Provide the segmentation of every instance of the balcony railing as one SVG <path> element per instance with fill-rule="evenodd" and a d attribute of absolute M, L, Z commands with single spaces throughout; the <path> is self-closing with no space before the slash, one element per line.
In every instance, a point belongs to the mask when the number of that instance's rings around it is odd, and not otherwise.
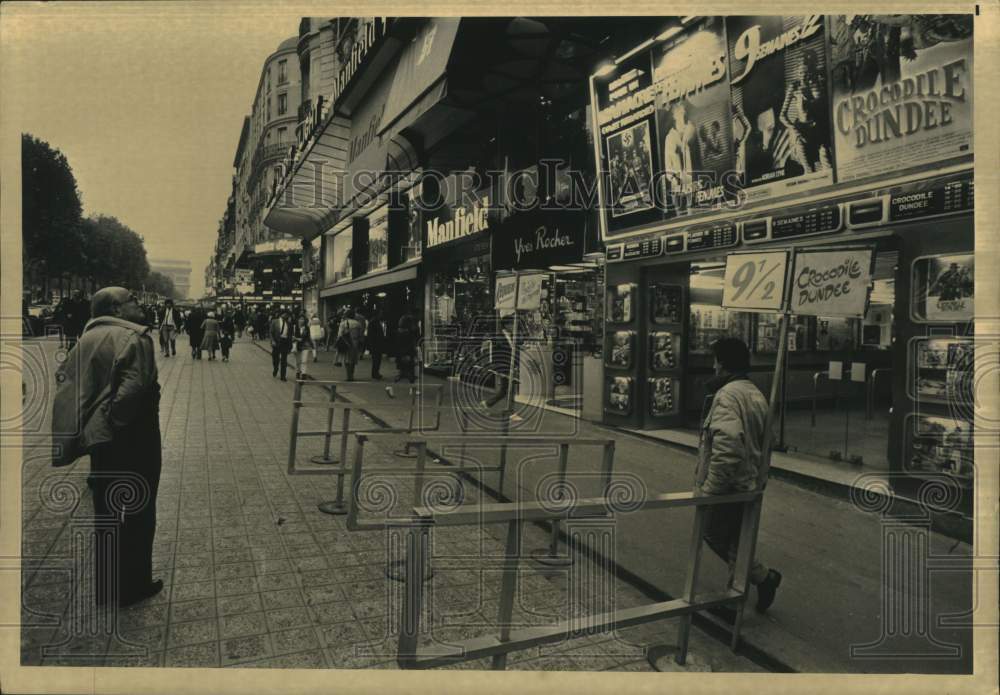
<path fill-rule="evenodd" d="M 261 171 L 265 166 L 273 161 L 281 160 L 285 156 L 288 147 L 288 143 L 276 143 L 278 144 L 259 145 L 254 154 L 249 182 L 251 188 L 259 176 Z"/>

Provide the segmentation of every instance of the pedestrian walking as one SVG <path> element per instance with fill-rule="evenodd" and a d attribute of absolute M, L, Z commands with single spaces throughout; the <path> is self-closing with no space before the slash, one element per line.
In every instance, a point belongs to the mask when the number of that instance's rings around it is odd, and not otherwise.
<path fill-rule="evenodd" d="M 187 331 L 189 335 L 191 350 L 193 359 L 197 360 L 201 359 L 202 344 L 204 335 L 203 327 L 206 316 L 204 311 L 200 306 L 196 306 L 190 310 L 186 323 Z"/>
<path fill-rule="evenodd" d="M 271 322 L 266 311 L 263 307 L 259 307 L 256 316 L 256 339 L 262 341 L 268 337 L 270 322 Z"/>
<path fill-rule="evenodd" d="M 357 319 L 353 310 L 348 309 L 339 327 L 337 346 L 338 351 L 344 355 L 343 362 L 346 372 L 346 381 L 353 381 L 355 369 L 358 359 L 358 353 L 362 340 L 362 325 Z"/>
<path fill-rule="evenodd" d="M 511 315 L 502 318 L 500 335 L 495 336 L 491 344 L 491 351 L 489 363 L 494 376 L 496 390 L 492 396 L 480 402 L 483 408 L 491 408 L 501 401 L 507 401 L 511 392 L 511 382 L 515 377 L 518 361 L 518 345 L 513 336 L 515 316 Z M 523 419 L 517 413 L 511 413 L 510 419 L 515 422 Z"/>
<path fill-rule="evenodd" d="M 293 323 L 293 352 L 295 356 L 296 364 L 296 378 L 299 379 L 304 377 L 308 372 L 308 364 L 310 353 L 312 353 L 315 346 L 310 333 L 309 323 L 304 314 L 300 314 L 297 319 Z"/>
<path fill-rule="evenodd" d="M 159 424 L 160 391 L 153 342 L 136 297 L 122 287 L 107 287 L 96 292 L 92 300 L 93 319 L 89 321 L 77 346 L 75 358 L 66 360 L 58 370 L 52 420 L 53 466 L 68 466 L 81 456 L 89 453 L 93 480 L 95 601 L 98 605 L 113 604 L 127 606 L 151 597 L 161 590 L 164 582 L 152 579 L 152 555 L 156 524 L 156 501 L 161 469 L 161 440 Z"/>
<path fill-rule="evenodd" d="M 246 314 L 241 306 L 236 311 L 233 318 L 235 329 L 235 337 L 242 338 L 247 322 Z"/>
<path fill-rule="evenodd" d="M 416 379 L 416 362 L 418 335 L 416 323 L 411 314 L 407 310 L 400 318 L 397 325 L 396 337 L 394 341 L 396 348 L 397 375 L 394 381 L 398 382 L 403 379 L 407 379 L 413 384 Z"/>
<path fill-rule="evenodd" d="M 159 331 L 163 357 L 176 356 L 176 333 L 179 320 L 175 312 L 173 301 L 168 299 L 165 304 L 162 316 L 159 322 Z"/>
<path fill-rule="evenodd" d="M 387 324 L 383 317 L 381 309 L 376 309 L 368 324 L 366 339 L 366 343 L 371 354 L 372 361 L 371 374 L 373 380 L 382 380 L 380 369 L 383 355 L 388 347 L 388 333 Z"/>
<path fill-rule="evenodd" d="M 272 320 L 269 327 L 272 355 L 273 377 L 277 377 L 280 369 L 280 380 L 286 381 L 288 355 L 292 345 L 292 326 L 289 319 L 289 314 L 286 310 L 280 314 L 276 314 Z"/>
<path fill-rule="evenodd" d="M 749 351 L 745 343 L 736 337 L 718 339 L 712 346 L 716 375 L 708 384 L 710 403 L 706 403 L 707 413 L 703 420 L 696 473 L 696 489 L 705 494 L 720 495 L 756 490 L 767 482 L 760 479 L 761 468 L 766 460 L 768 452 L 764 451 L 765 427 L 769 406 L 763 395 L 748 376 L 750 366 Z M 732 584 L 741 526 L 743 506 L 740 502 L 707 506 L 704 537 L 711 550 L 728 564 Z M 750 581 L 757 589 L 756 611 L 763 613 L 771 606 L 782 577 L 780 572 L 768 568 L 755 559 L 750 574 Z M 724 610 L 726 619 L 735 619 L 735 610 Z"/>
<path fill-rule="evenodd" d="M 338 334 L 340 319 L 339 313 L 335 312 L 331 312 L 327 320 L 326 329 L 325 348 L 326 352 L 330 351 L 331 342 L 333 343 L 335 348 L 338 337 Z"/>
<path fill-rule="evenodd" d="M 219 342 L 220 326 L 219 322 L 215 317 L 215 313 L 210 311 L 202 324 L 203 337 L 201 344 L 201 350 L 209 352 L 209 361 L 215 360 L 215 354 L 219 347 Z"/>
<path fill-rule="evenodd" d="M 309 332 L 313 342 L 312 353 L 312 362 L 318 361 L 318 348 L 325 336 L 324 328 L 317 315 L 313 313 L 309 320 Z"/>
<path fill-rule="evenodd" d="M 233 343 L 233 335 L 224 331 L 223 331 L 219 339 L 219 343 L 221 351 L 222 361 L 228 363 L 230 360 L 230 350 Z"/>

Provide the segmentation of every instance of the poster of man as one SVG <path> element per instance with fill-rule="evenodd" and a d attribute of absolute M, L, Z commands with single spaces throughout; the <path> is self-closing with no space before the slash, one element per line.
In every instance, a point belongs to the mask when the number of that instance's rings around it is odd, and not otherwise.
<path fill-rule="evenodd" d="M 691 26 L 673 42 L 663 44 L 653 51 L 654 70 L 653 74 L 658 141 L 662 143 L 662 156 L 659 199 L 668 218 L 717 207 L 727 197 L 736 193 L 732 186 L 727 188 L 725 176 L 732 171 L 733 163 L 729 84 L 726 78 L 726 49 L 722 17 L 709 17 Z"/>
<path fill-rule="evenodd" d="M 938 321 L 971 320 L 974 315 L 974 254 L 943 256 L 929 259 L 926 305 L 926 315 L 929 320 Z"/>
<path fill-rule="evenodd" d="M 662 219 L 662 213 L 656 207 L 655 171 L 660 159 L 656 129 L 651 60 L 648 52 L 641 52 L 616 66 L 612 73 L 593 76 L 592 81 L 595 121 L 595 127 L 599 134 L 596 148 L 602 174 L 599 179 L 603 209 L 602 219 L 606 232 L 613 235 Z"/>
<path fill-rule="evenodd" d="M 833 15 L 829 19 L 833 89 L 833 104 L 838 180 L 847 181 L 876 176 L 889 172 L 972 155 L 973 19 L 972 14 L 860 15 Z"/>
<path fill-rule="evenodd" d="M 609 379 L 607 389 L 608 394 L 607 409 L 618 414 L 630 414 L 632 406 L 632 393 L 633 381 L 631 377 L 620 377 L 616 376 Z"/>
<path fill-rule="evenodd" d="M 726 21 L 732 105 L 733 135 L 737 171 L 743 176 L 748 202 L 833 183 L 831 135 L 828 113 L 829 97 L 826 67 L 823 16 L 811 15 L 795 17 L 768 16 L 728 17 Z"/>
<path fill-rule="evenodd" d="M 653 207 L 653 166 L 650 143 L 650 130 L 648 121 L 643 121 L 607 138 L 608 158 L 611 165 L 610 172 L 611 214 L 616 217 L 639 211 L 647 210 Z"/>
<path fill-rule="evenodd" d="M 611 342 L 610 349 L 608 353 L 608 365 L 613 367 L 630 368 L 632 365 L 634 349 L 634 333 L 631 331 L 616 331 L 610 335 Z"/>

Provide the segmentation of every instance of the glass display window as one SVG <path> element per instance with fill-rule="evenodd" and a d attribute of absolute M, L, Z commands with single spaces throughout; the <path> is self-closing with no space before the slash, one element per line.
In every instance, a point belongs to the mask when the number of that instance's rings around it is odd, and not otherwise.
<path fill-rule="evenodd" d="M 650 369 L 655 371 L 674 370 L 678 365 L 678 358 L 679 338 L 677 334 L 665 331 L 656 331 L 649 334 L 649 362 Z"/>
<path fill-rule="evenodd" d="M 607 288 L 607 320 L 612 323 L 631 323 L 634 317 L 634 309 L 636 285 L 632 284 L 620 284 Z"/>
<path fill-rule="evenodd" d="M 369 217 L 368 240 L 368 253 L 367 272 L 370 273 L 388 270 L 388 207 L 384 206 Z"/>
<path fill-rule="evenodd" d="M 485 337 L 496 332 L 496 313 L 493 307 L 492 279 L 489 255 L 484 255 L 463 260 L 430 275 L 427 305 L 428 343 L 433 348 L 427 351 L 426 365 L 433 368 L 445 368 L 455 365 L 457 356 L 468 353 L 463 344 L 472 341 L 477 346 L 481 345 Z"/>
<path fill-rule="evenodd" d="M 974 392 L 974 340 L 958 338 L 916 338 L 911 341 L 910 363 L 912 367 L 908 384 L 908 395 L 917 402 L 927 402 L 948 403 L 957 409 L 967 405 L 967 411 L 972 412 Z"/>
<path fill-rule="evenodd" d="M 912 320 L 923 322 L 945 322 L 968 321 L 974 319 L 974 289 L 975 258 L 973 254 L 960 254 L 917 258 L 912 265 L 912 281 L 913 295 L 911 303 Z"/>
<path fill-rule="evenodd" d="M 679 385 L 675 379 L 668 377 L 655 377 L 649 379 L 649 414 L 654 417 L 659 417 L 677 414 L 679 408 Z"/>
<path fill-rule="evenodd" d="M 912 452 L 905 462 L 907 468 L 914 472 L 946 473 L 971 482 L 974 474 L 973 461 L 973 423 L 963 418 L 959 418 L 925 415 L 910 415 L 908 420 L 911 431 Z"/>
<path fill-rule="evenodd" d="M 333 281 L 338 282 L 352 279 L 353 275 L 353 234 L 352 229 L 348 228 L 333 237 L 334 274 Z"/>
<path fill-rule="evenodd" d="M 605 409 L 609 412 L 621 415 L 627 415 L 631 413 L 633 405 L 634 395 L 633 378 L 624 376 L 614 376 L 607 379 L 606 392 L 606 402 Z"/>
<path fill-rule="evenodd" d="M 616 331 L 609 334 L 608 338 L 609 344 L 606 354 L 607 355 L 606 364 L 609 367 L 625 369 L 629 369 L 634 365 L 635 343 L 635 333 L 632 331 Z"/>

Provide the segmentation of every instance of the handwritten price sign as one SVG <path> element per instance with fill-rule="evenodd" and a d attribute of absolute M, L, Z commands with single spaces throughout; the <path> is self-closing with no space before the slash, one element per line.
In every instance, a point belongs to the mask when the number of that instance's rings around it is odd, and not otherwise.
<path fill-rule="evenodd" d="M 829 317 L 845 317 L 862 318 L 866 312 L 872 278 L 873 248 L 853 248 L 800 251 L 796 254 L 791 287 L 791 313 L 799 315 L 809 315 Z"/>
<path fill-rule="evenodd" d="M 784 251 L 738 254 L 730 254 L 727 258 L 724 279 L 722 306 L 726 308 L 745 311 L 764 311 L 781 312 L 784 303 L 786 270 L 788 263 L 788 253 Z"/>

